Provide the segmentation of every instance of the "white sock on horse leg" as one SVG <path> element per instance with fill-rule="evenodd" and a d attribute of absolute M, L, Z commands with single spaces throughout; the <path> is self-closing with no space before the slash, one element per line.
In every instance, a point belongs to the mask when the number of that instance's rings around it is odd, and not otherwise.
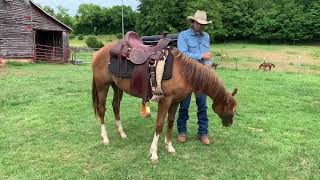
<path fill-rule="evenodd" d="M 122 139 L 123 139 L 127 138 L 127 136 L 124 132 L 123 128 L 122 127 L 121 120 L 115 120 L 116 127 L 119 134 Z"/>
<path fill-rule="evenodd" d="M 171 141 L 167 140 L 167 136 L 165 139 L 166 150 L 170 153 L 175 153 L 176 152 L 173 146 Z"/>
<path fill-rule="evenodd" d="M 158 142 L 160 135 L 156 135 L 156 132 L 155 132 L 153 140 L 151 146 L 150 150 L 151 158 L 150 157 L 151 161 L 155 161 L 158 160 L 157 151 Z"/>
<path fill-rule="evenodd" d="M 101 131 L 102 143 L 106 145 L 110 144 L 110 142 L 108 138 L 107 133 L 105 126 L 105 124 L 101 124 Z"/>

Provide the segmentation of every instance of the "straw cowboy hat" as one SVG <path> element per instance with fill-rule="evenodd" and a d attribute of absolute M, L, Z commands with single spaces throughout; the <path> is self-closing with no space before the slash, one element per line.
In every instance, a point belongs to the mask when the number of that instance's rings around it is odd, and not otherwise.
<path fill-rule="evenodd" d="M 212 21 L 207 21 L 207 16 L 205 11 L 203 11 L 197 10 L 194 15 L 195 16 L 188 16 L 187 18 L 188 20 L 192 20 L 196 21 L 200 24 L 206 25 L 212 23 Z"/>

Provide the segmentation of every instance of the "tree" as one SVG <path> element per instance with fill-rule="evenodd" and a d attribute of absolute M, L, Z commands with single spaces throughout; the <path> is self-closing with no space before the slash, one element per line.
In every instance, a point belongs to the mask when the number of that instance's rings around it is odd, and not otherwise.
<path fill-rule="evenodd" d="M 176 33 L 181 30 L 186 26 L 186 22 L 184 14 L 187 5 L 187 1 L 173 0 L 140 0 L 140 4 L 138 8 L 140 12 L 137 20 L 137 24 L 136 29 L 140 32 L 138 33 L 148 35 L 159 34 L 163 32 L 163 31 L 167 31 L 171 33 Z"/>
<path fill-rule="evenodd" d="M 101 27 L 103 23 L 104 15 L 104 10 L 99 5 L 91 4 L 81 4 L 76 15 L 75 33 L 78 34 L 94 34 L 99 26 Z"/>
<path fill-rule="evenodd" d="M 100 28 L 105 30 L 103 31 L 106 32 L 110 34 L 115 34 L 122 33 L 122 7 L 120 6 L 113 6 L 113 7 L 106 10 L 105 13 L 105 17 L 103 27 Z M 133 9 L 129 6 L 125 6 L 123 7 L 124 21 L 124 30 L 127 31 L 135 31 L 136 18 L 137 18 L 138 13 L 132 10 Z"/>
<path fill-rule="evenodd" d="M 74 27 L 74 18 L 68 14 L 68 10 L 65 8 L 61 6 L 58 6 L 58 11 L 55 16 L 56 18 L 65 24 L 72 28 Z"/>
<path fill-rule="evenodd" d="M 213 40 L 217 35 L 217 37 L 221 36 L 222 32 L 222 23 L 220 13 L 222 5 L 219 1 L 213 0 L 199 0 L 197 1 L 189 1 L 184 16 L 185 20 L 187 17 L 188 16 L 193 16 L 196 11 L 197 10 L 201 10 L 206 12 L 208 21 L 212 20 L 212 24 L 210 24 L 206 27 L 205 31 L 209 33 L 211 40 Z M 190 25 L 191 24 L 187 25 L 190 26 Z"/>
<path fill-rule="evenodd" d="M 253 32 L 254 21 L 253 17 L 254 13 L 254 5 L 252 0 L 224 0 L 221 8 L 222 30 L 220 34 L 218 34 L 219 38 L 226 39 L 248 39 L 252 37 L 254 33 Z"/>
<path fill-rule="evenodd" d="M 55 13 L 52 7 L 45 5 L 47 6 L 42 7 L 43 10 L 47 13 L 54 17 L 55 17 Z M 40 7 L 41 7 L 41 6 L 40 5 Z"/>
<path fill-rule="evenodd" d="M 310 7 L 307 11 L 306 16 L 307 17 L 305 23 L 305 28 L 308 33 L 309 37 L 308 39 L 313 40 L 320 40 L 320 2 L 316 2 L 316 1 L 312 3 Z"/>

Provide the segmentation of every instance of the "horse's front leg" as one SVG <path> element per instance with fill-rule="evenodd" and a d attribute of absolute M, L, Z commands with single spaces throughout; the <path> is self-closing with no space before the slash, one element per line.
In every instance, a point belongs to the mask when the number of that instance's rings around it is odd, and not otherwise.
<path fill-rule="evenodd" d="M 113 110 L 115 118 L 115 122 L 117 130 L 119 134 L 122 139 L 126 139 L 127 137 L 127 136 L 124 131 L 122 125 L 120 117 L 120 103 L 122 99 L 123 93 L 123 91 L 114 84 L 112 84 L 113 90 L 114 90 L 113 103 L 112 101 Z"/>
<path fill-rule="evenodd" d="M 168 113 L 168 117 L 167 119 L 168 123 L 167 132 L 165 140 L 166 148 L 169 153 L 174 154 L 175 154 L 176 151 L 175 150 L 172 144 L 171 140 L 173 124 L 174 124 L 175 116 L 179 103 L 175 103 L 171 105 L 169 110 Z"/>
<path fill-rule="evenodd" d="M 162 131 L 164 123 L 164 120 L 171 104 L 172 103 L 164 100 L 166 99 L 164 99 L 160 101 L 158 105 L 158 109 L 156 125 L 156 129 L 153 140 L 151 146 L 150 150 L 151 158 L 150 158 L 152 162 L 156 162 L 158 160 L 157 149 L 158 145 L 158 141 Z"/>

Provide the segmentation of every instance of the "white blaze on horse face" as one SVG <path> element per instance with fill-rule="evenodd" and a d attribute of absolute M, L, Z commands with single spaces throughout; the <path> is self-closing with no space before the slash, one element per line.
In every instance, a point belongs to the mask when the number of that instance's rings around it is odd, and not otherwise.
<path fill-rule="evenodd" d="M 168 138 L 166 136 L 165 140 L 166 148 L 169 153 L 175 153 L 175 150 L 173 146 L 171 141 L 166 139 Z"/>
<path fill-rule="evenodd" d="M 157 161 L 158 159 L 157 152 L 157 148 L 158 142 L 160 135 L 156 135 L 156 134 L 155 132 L 154 136 L 151 146 L 150 150 L 151 158 L 150 157 L 151 161 Z"/>
<path fill-rule="evenodd" d="M 120 120 L 115 120 L 117 130 L 121 138 L 123 139 L 127 138 L 127 135 L 124 133 L 121 122 Z"/>
<path fill-rule="evenodd" d="M 107 130 L 106 132 L 105 124 L 101 124 L 101 131 L 102 143 L 106 145 L 110 144 L 110 142 L 107 136 Z"/>

